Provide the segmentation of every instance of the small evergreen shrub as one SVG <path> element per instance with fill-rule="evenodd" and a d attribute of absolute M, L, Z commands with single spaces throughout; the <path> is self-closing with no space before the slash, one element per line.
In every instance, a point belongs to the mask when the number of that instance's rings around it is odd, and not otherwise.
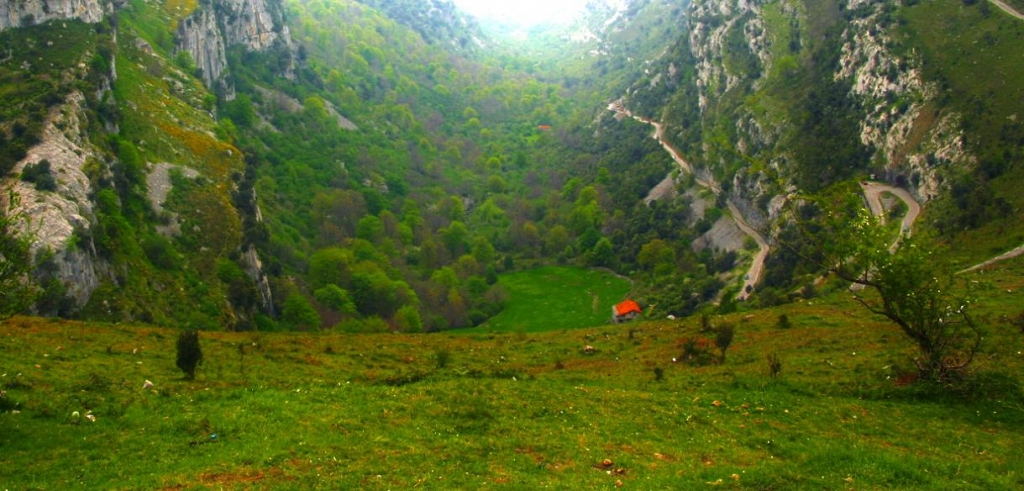
<path fill-rule="evenodd" d="M 766 359 L 768 364 L 768 368 L 769 376 L 773 378 L 777 378 L 781 374 L 782 368 L 782 361 L 776 352 L 771 352 L 766 355 Z"/>
<path fill-rule="evenodd" d="M 716 329 L 715 343 L 721 352 L 720 361 L 724 362 L 727 349 L 731 344 L 734 338 L 735 330 L 731 324 L 724 324 Z"/>
<path fill-rule="evenodd" d="M 21 178 L 23 181 L 32 183 L 37 191 L 55 191 L 57 187 L 56 181 L 51 171 L 51 164 L 48 160 L 44 159 L 34 164 L 26 164 L 22 171 Z"/>
<path fill-rule="evenodd" d="M 192 330 L 185 330 L 179 334 L 177 341 L 177 358 L 176 363 L 178 368 L 182 370 L 187 380 L 194 380 L 197 367 L 202 364 L 203 358 L 198 335 L 198 331 Z"/>
<path fill-rule="evenodd" d="M 787 314 L 781 314 L 778 316 L 777 327 L 781 329 L 788 329 L 792 327 L 791 322 Z"/>

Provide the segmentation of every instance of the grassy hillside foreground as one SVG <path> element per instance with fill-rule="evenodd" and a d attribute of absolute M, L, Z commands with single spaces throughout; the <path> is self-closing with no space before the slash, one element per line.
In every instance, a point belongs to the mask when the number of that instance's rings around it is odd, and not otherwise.
<path fill-rule="evenodd" d="M 890 325 L 865 315 L 846 295 L 714 320 L 735 324 L 737 336 L 724 363 L 698 367 L 673 362 L 685 337 L 700 336 L 698 318 L 535 334 L 381 335 L 202 333 L 206 361 L 195 382 L 184 382 L 175 366 L 175 330 L 16 318 L 0 324 L 0 387 L 7 392 L 0 413 L 0 489 L 612 489 L 1010 489 L 1024 487 L 1024 404 L 1018 383 L 1024 366 L 1020 331 L 999 318 L 1019 312 L 1024 264 L 1018 260 L 1006 269 L 982 273 L 983 300 L 979 307 L 989 332 L 973 383 L 952 392 L 898 383 L 891 367 L 904 360 L 910 346 Z M 779 378 L 768 377 L 766 356 L 776 352 L 784 363 Z M 784 312 L 793 327 L 777 326 Z"/>

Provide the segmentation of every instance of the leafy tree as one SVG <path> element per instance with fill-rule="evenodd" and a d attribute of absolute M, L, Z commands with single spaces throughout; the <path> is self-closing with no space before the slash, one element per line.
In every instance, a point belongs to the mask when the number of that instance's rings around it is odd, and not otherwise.
<path fill-rule="evenodd" d="M 716 329 L 715 343 L 721 352 L 720 361 L 725 362 L 726 351 L 733 341 L 735 330 L 731 324 L 723 324 Z"/>
<path fill-rule="evenodd" d="M 615 261 L 614 250 L 610 241 L 606 238 L 602 237 L 595 245 L 593 249 L 587 254 L 587 259 L 588 263 L 594 266 L 607 267 L 612 267 Z"/>
<path fill-rule="evenodd" d="M 439 233 L 446 248 L 453 257 L 459 257 L 464 253 L 467 247 L 470 233 L 467 227 L 461 221 L 453 221 L 448 228 L 439 230 Z"/>
<path fill-rule="evenodd" d="M 661 239 L 654 239 L 643 245 L 637 258 L 638 263 L 644 268 L 653 271 L 659 275 L 671 272 L 675 262 L 675 250 L 668 243 Z"/>
<path fill-rule="evenodd" d="M 550 229 L 545 239 L 545 251 L 550 257 L 561 253 L 570 244 L 570 236 L 568 230 L 562 225 L 556 225 Z"/>
<path fill-rule="evenodd" d="M 176 345 L 177 349 L 176 366 L 184 372 L 186 380 L 194 380 L 197 367 L 203 362 L 203 356 L 199 340 L 198 331 L 192 330 L 185 330 L 179 334 Z"/>
<path fill-rule="evenodd" d="M 316 251 L 310 259 L 308 276 L 313 288 L 319 289 L 331 284 L 338 285 L 346 285 L 351 277 L 350 266 L 355 260 L 353 254 L 348 250 L 336 247 L 332 247 Z"/>
<path fill-rule="evenodd" d="M 295 329 L 314 329 L 320 327 L 322 321 L 319 314 L 307 298 L 298 292 L 294 292 L 287 297 L 283 306 L 282 319 L 285 324 Z"/>
<path fill-rule="evenodd" d="M 356 314 L 357 310 L 355 304 L 347 291 L 334 284 L 329 284 L 315 291 L 314 295 L 318 303 L 322 306 L 340 313 L 352 315 Z"/>
<path fill-rule="evenodd" d="M 217 259 L 216 268 L 217 277 L 228 286 L 228 299 L 234 306 L 240 309 L 249 310 L 255 308 L 258 297 L 256 286 L 249 275 L 245 273 L 239 265 L 233 261 L 225 258 Z"/>
<path fill-rule="evenodd" d="M 17 222 L 24 221 L 25 217 L 17 213 L 12 215 L 4 212 L 0 207 L 0 321 L 8 318 L 23 311 L 31 305 L 41 293 L 40 289 L 30 280 L 29 273 L 34 267 L 31 250 L 31 238 L 17 235 Z M 8 196 L 8 209 L 15 209 L 19 202 L 18 196 L 11 191 Z"/>
<path fill-rule="evenodd" d="M 896 238 L 863 207 L 857 194 L 845 189 L 835 190 L 818 201 L 824 212 L 822 222 L 814 234 L 827 270 L 842 279 L 864 287 L 854 299 L 871 312 L 885 317 L 898 326 L 903 334 L 917 345 L 919 355 L 915 360 L 920 378 L 939 381 L 960 373 L 972 362 L 980 347 L 981 332 L 969 312 L 971 304 L 969 283 L 958 274 L 948 255 L 916 238 Z"/>
<path fill-rule="evenodd" d="M 242 93 L 237 95 L 235 99 L 225 104 L 223 112 L 224 116 L 228 118 L 239 128 L 249 128 L 254 126 L 259 120 L 251 99 L 247 94 Z"/>
<path fill-rule="evenodd" d="M 423 324 L 418 309 L 410 305 L 405 305 L 398 310 L 394 316 L 394 320 L 398 328 L 403 332 L 421 332 L 423 329 Z"/>

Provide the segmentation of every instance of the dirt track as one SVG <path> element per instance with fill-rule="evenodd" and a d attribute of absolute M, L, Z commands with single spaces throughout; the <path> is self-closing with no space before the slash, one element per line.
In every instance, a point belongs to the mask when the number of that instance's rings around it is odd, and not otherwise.
<path fill-rule="evenodd" d="M 746 234 L 755 240 L 759 248 L 745 277 L 743 287 L 736 298 L 745 300 L 748 296 L 747 290 L 753 288 L 761 278 L 765 261 L 770 251 L 770 247 L 766 240 L 754 229 L 747 223 L 737 207 L 730 202 L 726 202 L 730 213 L 737 226 Z M 665 129 L 663 124 L 635 115 L 617 103 L 612 103 L 607 108 L 612 111 L 632 118 L 638 121 L 654 126 L 655 130 L 653 136 L 685 173 L 694 174 L 692 166 L 682 156 L 680 152 L 663 139 Z M 717 195 L 722 191 L 715 183 L 697 179 L 696 181 L 699 185 L 708 189 Z M 648 205 L 651 199 L 655 199 L 664 192 L 665 180 L 657 186 L 660 187 L 651 191 L 645 201 Z"/>
<path fill-rule="evenodd" d="M 1018 11 L 1014 8 L 1000 0 L 988 0 L 992 3 L 1008 14 L 1021 20 L 1024 20 L 1024 14 Z"/>
<path fill-rule="evenodd" d="M 879 218 L 884 225 L 885 219 L 885 215 L 881 200 L 881 193 L 887 192 L 892 194 L 904 202 L 908 207 L 908 212 L 904 217 L 901 226 L 899 236 L 910 235 L 914 224 L 919 216 L 921 211 L 920 205 L 906 190 L 880 183 L 875 182 L 861 181 L 862 190 L 872 214 Z M 896 241 L 890 248 L 894 250 L 899 241 L 898 237 Z"/>

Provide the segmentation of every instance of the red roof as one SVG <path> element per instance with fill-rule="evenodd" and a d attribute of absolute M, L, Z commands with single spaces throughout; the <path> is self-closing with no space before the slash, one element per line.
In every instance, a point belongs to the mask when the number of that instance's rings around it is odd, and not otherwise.
<path fill-rule="evenodd" d="M 641 313 L 642 311 L 639 305 L 635 301 L 631 300 L 626 300 L 614 306 L 615 314 L 617 316 L 623 316 L 627 315 L 631 313 Z"/>

